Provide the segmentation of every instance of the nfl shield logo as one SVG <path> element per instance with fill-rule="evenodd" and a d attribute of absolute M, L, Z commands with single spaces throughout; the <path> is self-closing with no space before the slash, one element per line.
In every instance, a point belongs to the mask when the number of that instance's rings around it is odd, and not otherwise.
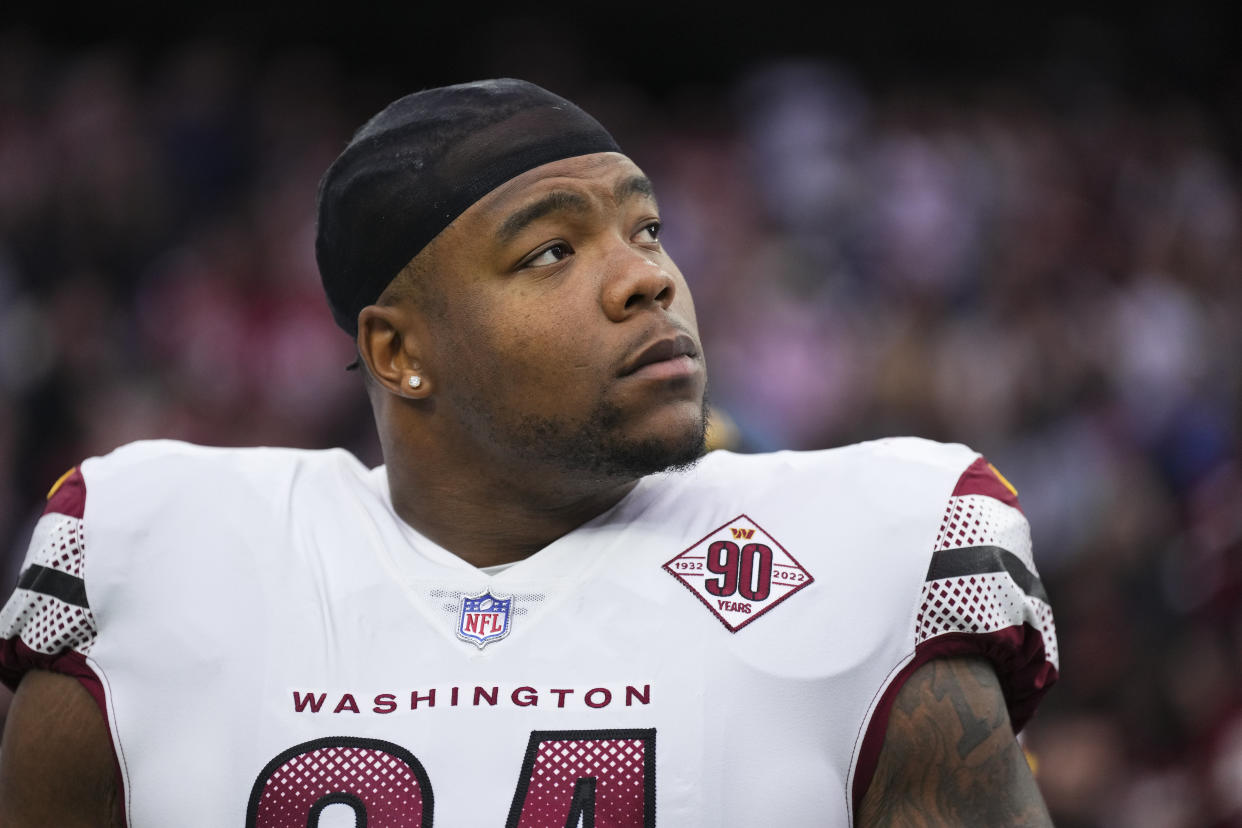
<path fill-rule="evenodd" d="M 489 591 L 475 596 L 463 596 L 457 635 L 461 640 L 473 643 L 481 649 L 488 643 L 502 639 L 510 633 L 512 597 L 500 597 L 493 595 Z"/>

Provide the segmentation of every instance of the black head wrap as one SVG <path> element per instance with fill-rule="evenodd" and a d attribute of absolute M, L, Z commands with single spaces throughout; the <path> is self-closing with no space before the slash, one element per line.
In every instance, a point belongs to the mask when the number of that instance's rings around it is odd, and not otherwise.
<path fill-rule="evenodd" d="M 394 101 L 364 125 L 324 175 L 319 188 L 316 256 L 327 298 L 337 325 L 356 337 L 358 312 L 379 297 L 387 285 L 432 239 L 481 197 L 517 175 L 549 162 L 582 155 L 620 150 L 611 135 L 591 116 L 572 103 L 536 85 L 520 80 L 498 79 L 425 90 Z"/>

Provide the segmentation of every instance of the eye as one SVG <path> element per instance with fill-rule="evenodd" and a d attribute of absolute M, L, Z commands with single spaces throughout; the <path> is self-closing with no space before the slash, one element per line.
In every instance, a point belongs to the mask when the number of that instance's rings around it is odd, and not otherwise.
<path fill-rule="evenodd" d="M 643 242 L 652 243 L 658 242 L 662 226 L 661 221 L 652 221 L 643 226 L 638 233 L 638 240 Z"/>
<path fill-rule="evenodd" d="M 555 243 L 527 259 L 522 263 L 521 267 L 538 267 L 552 265 L 566 258 L 574 252 L 566 243 Z"/>

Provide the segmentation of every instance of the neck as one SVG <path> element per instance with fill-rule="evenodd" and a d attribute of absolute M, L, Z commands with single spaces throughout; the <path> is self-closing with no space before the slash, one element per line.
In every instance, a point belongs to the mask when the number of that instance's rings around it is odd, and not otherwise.
<path fill-rule="evenodd" d="M 478 568 L 522 560 L 614 506 L 634 488 L 638 480 L 601 480 L 551 474 L 546 469 L 501 473 L 491 468 L 480 474 L 480 465 L 458 458 L 437 460 L 432 446 L 422 445 L 416 453 L 385 442 L 384 453 L 392 503 L 399 517 L 428 538 Z"/>

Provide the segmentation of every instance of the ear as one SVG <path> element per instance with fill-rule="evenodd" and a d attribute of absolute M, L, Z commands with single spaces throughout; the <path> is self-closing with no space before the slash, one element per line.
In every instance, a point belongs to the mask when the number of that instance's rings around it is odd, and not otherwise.
<path fill-rule="evenodd" d="M 414 308 L 400 305 L 369 305 L 359 312 L 357 346 L 360 354 L 373 378 L 390 393 L 410 399 L 425 399 L 432 392 L 432 383 L 422 359 L 426 334 L 425 327 Z"/>

